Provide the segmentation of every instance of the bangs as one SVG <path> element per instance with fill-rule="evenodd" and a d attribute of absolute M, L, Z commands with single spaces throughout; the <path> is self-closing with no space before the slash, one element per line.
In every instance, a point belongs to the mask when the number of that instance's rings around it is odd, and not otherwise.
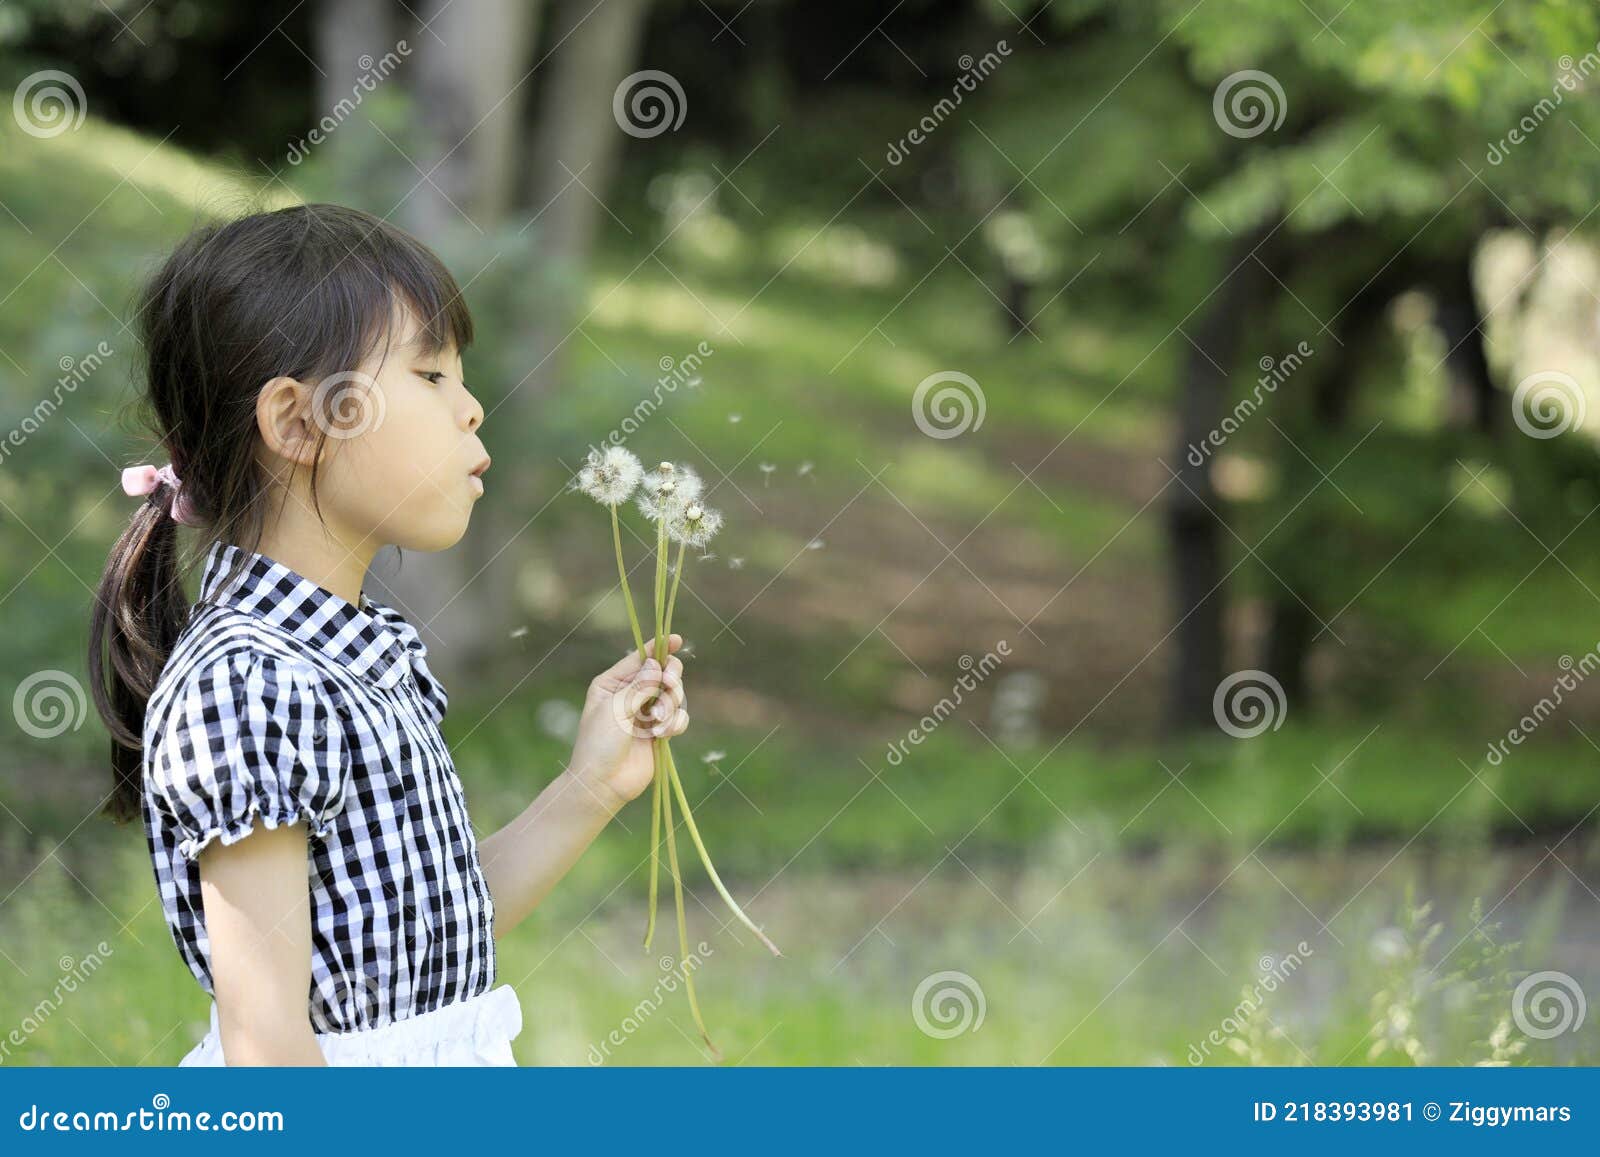
<path fill-rule="evenodd" d="M 436 354 L 450 347 L 460 353 L 469 346 L 474 336 L 473 323 L 459 288 L 450 274 L 431 253 L 423 250 L 427 260 L 419 263 L 409 261 L 387 264 L 380 271 L 387 276 L 381 301 L 373 302 L 377 316 L 369 316 L 364 331 L 370 355 L 381 340 L 391 350 L 404 347 L 426 355 Z"/>
<path fill-rule="evenodd" d="M 293 374 L 317 376 L 354 369 L 381 351 L 385 356 L 403 346 L 430 355 L 448 348 L 463 352 L 473 340 L 474 325 L 460 288 L 439 258 L 409 234 L 369 214 L 336 206 L 307 205 L 280 212 L 303 215 L 305 223 L 291 261 L 306 287 L 286 332 L 305 364 L 296 367 Z"/>

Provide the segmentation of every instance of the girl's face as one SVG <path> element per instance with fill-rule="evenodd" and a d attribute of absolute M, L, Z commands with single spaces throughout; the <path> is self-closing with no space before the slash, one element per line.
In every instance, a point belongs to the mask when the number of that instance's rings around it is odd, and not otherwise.
<path fill-rule="evenodd" d="M 328 434 L 317 484 L 319 504 L 330 523 L 337 522 L 349 541 L 367 540 L 412 550 L 437 551 L 453 545 L 465 534 L 474 502 L 485 492 L 482 474 L 490 462 L 478 432 L 485 416 L 481 405 L 465 386 L 459 352 L 452 348 L 426 353 L 417 340 L 418 330 L 408 319 L 386 351 L 381 350 L 358 372 L 334 375 L 313 387 L 312 411 Z"/>

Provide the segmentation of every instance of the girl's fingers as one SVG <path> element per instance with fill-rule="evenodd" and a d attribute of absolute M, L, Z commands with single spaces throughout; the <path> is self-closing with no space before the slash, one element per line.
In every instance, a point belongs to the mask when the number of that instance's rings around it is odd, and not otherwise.
<path fill-rule="evenodd" d="M 629 679 L 641 669 L 641 662 L 639 652 L 635 649 L 630 651 L 611 666 L 597 676 L 595 682 L 605 682 L 620 683 Z"/>
<path fill-rule="evenodd" d="M 625 681 L 639 672 L 642 666 L 656 665 L 652 654 L 642 665 L 637 648 L 631 648 L 611 666 L 597 676 L 597 680 Z M 668 649 L 669 655 L 679 650 L 683 645 L 683 639 L 681 635 L 674 633 L 668 637 Z M 647 639 L 647 647 L 653 651 L 653 642 Z M 680 671 L 682 666 L 681 660 L 676 660 Z M 669 657 L 668 663 L 669 667 L 675 660 Z"/>
<path fill-rule="evenodd" d="M 668 734 L 676 715 L 684 710 L 686 699 L 683 684 L 683 662 L 675 656 L 668 658 L 665 671 L 652 655 L 641 662 L 638 650 L 631 650 L 591 682 L 591 693 L 611 696 L 618 723 L 628 730 L 636 728 L 652 735 Z M 669 652 L 683 647 L 682 635 L 673 634 L 668 637 Z"/>
<path fill-rule="evenodd" d="M 686 704 L 686 693 L 680 681 L 676 684 L 663 684 L 657 701 L 670 707 L 670 711 L 663 715 L 662 718 L 670 718 L 672 713 L 684 708 Z"/>
<path fill-rule="evenodd" d="M 623 706 L 623 717 L 636 720 L 647 727 L 652 723 L 651 714 L 658 697 L 659 684 L 641 676 L 619 690 L 615 693 L 621 697 Z"/>
<path fill-rule="evenodd" d="M 669 721 L 659 724 L 650 731 L 653 738 L 670 738 L 682 735 L 688 726 L 689 718 L 687 711 L 679 709 Z"/>
<path fill-rule="evenodd" d="M 625 716 L 634 719 L 638 725 L 655 735 L 686 707 L 686 691 L 679 676 L 678 680 L 670 685 L 658 677 L 658 669 L 650 659 L 634 679 L 616 693 L 622 696 Z"/>

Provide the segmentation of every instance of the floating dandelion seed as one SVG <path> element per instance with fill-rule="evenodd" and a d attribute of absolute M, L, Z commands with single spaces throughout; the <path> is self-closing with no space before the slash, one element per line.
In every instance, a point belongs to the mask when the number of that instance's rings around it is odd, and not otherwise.
<path fill-rule="evenodd" d="M 814 469 L 814 465 L 811 461 L 806 461 L 801 463 L 797 470 L 797 476 L 802 477 L 811 476 Z"/>
<path fill-rule="evenodd" d="M 823 540 L 819 538 L 814 538 L 808 542 L 805 549 L 813 551 L 823 549 L 825 544 Z"/>
<path fill-rule="evenodd" d="M 563 700 L 549 700 L 540 703 L 535 713 L 536 722 L 542 731 L 556 738 L 571 742 L 576 736 L 580 715 L 579 708 Z"/>
<path fill-rule="evenodd" d="M 614 506 L 624 503 L 637 489 L 644 476 L 642 464 L 634 454 L 620 446 L 610 446 L 603 453 L 592 449 L 571 486 L 603 505 Z"/>
<path fill-rule="evenodd" d="M 697 376 L 687 379 L 686 386 L 691 389 L 696 389 L 700 388 L 702 384 L 702 379 Z"/>
<path fill-rule="evenodd" d="M 510 631 L 510 639 L 520 639 L 529 635 L 529 628 L 526 626 L 522 626 Z"/>
<path fill-rule="evenodd" d="M 737 413 L 730 413 L 728 416 L 729 423 L 733 424 L 737 424 L 742 421 L 742 415 Z"/>
<path fill-rule="evenodd" d="M 729 557 L 728 564 L 729 569 L 738 570 L 743 568 L 745 561 L 743 557 Z"/>
<path fill-rule="evenodd" d="M 706 562 L 715 561 L 717 557 L 714 553 L 704 553 L 699 556 L 701 562 Z"/>
<path fill-rule="evenodd" d="M 776 465 L 770 463 L 763 462 L 758 465 L 764 476 L 763 482 L 764 488 L 770 488 L 770 478 L 773 472 L 777 469 Z"/>
<path fill-rule="evenodd" d="M 714 765 L 723 760 L 726 756 L 726 752 L 719 750 L 712 750 L 705 753 L 702 757 L 702 761 L 709 765 Z"/>

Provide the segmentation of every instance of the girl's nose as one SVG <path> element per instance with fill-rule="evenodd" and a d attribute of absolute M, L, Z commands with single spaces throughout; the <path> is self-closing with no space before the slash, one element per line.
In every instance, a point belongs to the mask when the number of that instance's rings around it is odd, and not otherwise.
<path fill-rule="evenodd" d="M 466 423 L 467 432 L 475 432 L 481 425 L 484 419 L 484 412 L 481 404 L 473 394 L 468 391 L 466 395 L 468 404 L 465 411 Z"/>

